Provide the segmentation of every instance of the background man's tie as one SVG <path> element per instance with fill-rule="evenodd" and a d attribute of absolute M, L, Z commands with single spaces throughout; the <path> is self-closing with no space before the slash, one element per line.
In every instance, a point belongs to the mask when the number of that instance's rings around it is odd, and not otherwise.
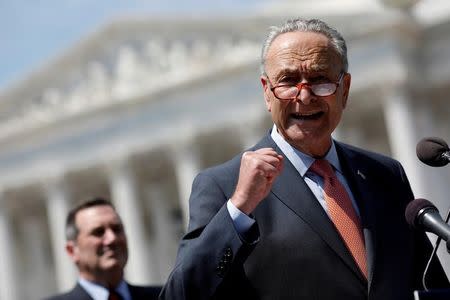
<path fill-rule="evenodd" d="M 109 289 L 109 295 L 108 300 L 123 300 L 123 299 L 115 290 L 111 289 L 110 291 Z"/>
<path fill-rule="evenodd" d="M 328 212 L 330 217 L 358 266 L 367 280 L 367 267 L 365 246 L 364 241 L 361 224 L 347 192 L 336 176 L 336 175 L 332 167 L 326 159 L 317 159 L 309 169 L 324 178 L 324 197 L 328 207 Z"/>

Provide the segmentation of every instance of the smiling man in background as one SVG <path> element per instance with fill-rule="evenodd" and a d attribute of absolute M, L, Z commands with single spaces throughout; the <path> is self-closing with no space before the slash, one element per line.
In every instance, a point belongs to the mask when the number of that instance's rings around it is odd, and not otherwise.
<path fill-rule="evenodd" d="M 128 251 L 127 240 L 124 227 L 120 217 L 111 202 L 101 198 L 95 198 L 79 205 L 69 212 L 66 222 L 66 251 L 79 271 L 79 278 L 75 287 L 69 292 L 49 298 L 48 300 L 145 300 L 158 299 L 159 288 L 153 287 L 134 286 L 124 281 L 124 271 L 128 258 Z"/>

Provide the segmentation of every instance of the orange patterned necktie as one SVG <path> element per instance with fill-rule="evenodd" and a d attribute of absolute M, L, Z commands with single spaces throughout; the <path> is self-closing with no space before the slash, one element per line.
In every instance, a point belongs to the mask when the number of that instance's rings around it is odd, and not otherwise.
<path fill-rule="evenodd" d="M 109 295 L 108 300 L 122 300 L 122 298 L 115 290 L 111 289 L 110 291 L 109 289 Z"/>
<path fill-rule="evenodd" d="M 330 217 L 353 257 L 359 268 L 367 280 L 367 271 L 366 254 L 364 241 L 361 224 L 347 192 L 336 176 L 336 175 L 328 161 L 324 159 L 319 159 L 314 162 L 310 168 L 310 170 L 324 178 L 324 197 L 328 207 L 328 212 Z"/>

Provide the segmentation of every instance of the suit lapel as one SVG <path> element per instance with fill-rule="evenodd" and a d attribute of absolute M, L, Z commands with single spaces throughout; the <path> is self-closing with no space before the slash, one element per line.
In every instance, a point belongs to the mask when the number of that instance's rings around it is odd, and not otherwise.
<path fill-rule="evenodd" d="M 78 283 L 77 283 L 73 290 L 70 292 L 69 299 L 72 299 L 72 295 L 73 297 L 73 299 L 81 300 L 93 300 L 93 299 L 82 286 Z"/>
<path fill-rule="evenodd" d="M 295 168 L 271 138 L 268 136 L 255 147 L 271 147 L 284 156 L 284 167 L 282 173 L 278 176 L 273 185 L 271 190 L 272 194 L 282 202 L 311 227 L 336 253 L 360 279 L 362 281 L 366 281 L 359 270 L 351 255 L 335 228 L 334 225 L 320 204 L 303 179 Z"/>

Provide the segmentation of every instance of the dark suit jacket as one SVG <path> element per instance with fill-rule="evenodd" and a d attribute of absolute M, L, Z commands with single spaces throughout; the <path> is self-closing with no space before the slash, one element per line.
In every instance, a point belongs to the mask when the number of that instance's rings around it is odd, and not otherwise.
<path fill-rule="evenodd" d="M 162 289 L 160 287 L 136 286 L 128 284 L 129 289 L 131 296 L 133 300 L 154 300 L 158 299 L 158 295 Z M 80 284 L 77 283 L 75 287 L 70 291 L 66 293 L 58 295 L 52 296 L 46 300 L 93 300 Z"/>
<path fill-rule="evenodd" d="M 405 206 L 414 198 L 408 180 L 400 163 L 390 158 L 336 142 L 337 151 L 346 177 L 357 201 L 364 229 L 368 258 L 369 278 L 368 283 L 363 277 L 327 215 L 293 165 L 286 158 L 282 173 L 277 177 L 269 194 L 252 213 L 257 225 L 243 239 L 238 235 L 226 207 L 226 203 L 234 191 L 238 178 L 241 155 L 223 164 L 201 172 L 194 180 L 190 200 L 190 217 L 188 231 L 181 242 L 175 267 L 159 297 L 166 300 L 191 299 L 306 299 L 310 300 L 347 299 L 393 300 L 412 299 L 414 288 L 422 289 L 420 281 L 431 247 L 424 233 L 414 232 L 408 228 L 404 216 Z M 437 287 L 448 286 L 448 281 L 439 263 L 433 263 L 431 280 Z M 252 150 L 265 147 L 270 147 L 283 154 L 268 134 Z"/>

